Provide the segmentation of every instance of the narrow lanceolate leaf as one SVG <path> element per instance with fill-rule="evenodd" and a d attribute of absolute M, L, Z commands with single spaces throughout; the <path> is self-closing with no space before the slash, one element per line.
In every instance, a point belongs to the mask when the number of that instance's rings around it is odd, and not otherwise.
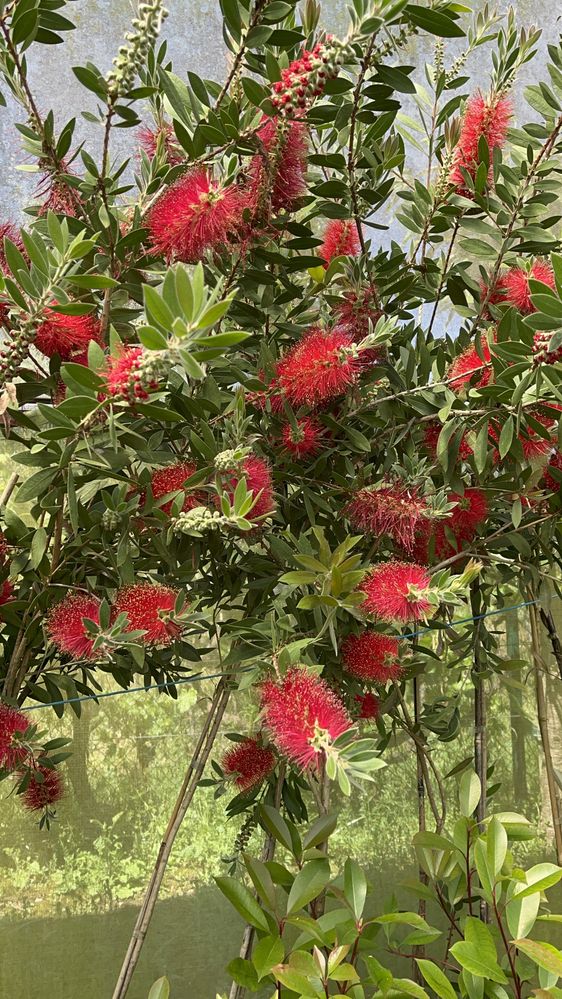
<path fill-rule="evenodd" d="M 215 879 L 218 887 L 240 914 L 246 922 L 258 929 L 268 932 L 269 924 L 258 902 L 248 889 L 233 877 L 219 877 Z"/>
<path fill-rule="evenodd" d="M 308 862 L 297 876 L 291 888 L 287 904 L 287 915 L 292 915 L 322 893 L 330 879 L 330 867 L 327 859 L 323 858 Z"/>
<path fill-rule="evenodd" d="M 441 969 L 431 961 L 426 959 L 416 959 L 416 962 L 425 981 L 434 992 L 442 999 L 457 999 L 456 993 L 449 980 Z"/>
<path fill-rule="evenodd" d="M 345 899 L 352 909 L 355 917 L 357 920 L 361 918 L 365 903 L 367 891 L 367 882 L 364 873 L 357 863 L 353 859 L 349 858 L 345 863 L 344 872 L 344 891 Z"/>
<path fill-rule="evenodd" d="M 547 942 L 523 939 L 512 940 L 512 944 L 533 961 L 542 969 L 562 977 L 562 952 L 553 945 Z"/>

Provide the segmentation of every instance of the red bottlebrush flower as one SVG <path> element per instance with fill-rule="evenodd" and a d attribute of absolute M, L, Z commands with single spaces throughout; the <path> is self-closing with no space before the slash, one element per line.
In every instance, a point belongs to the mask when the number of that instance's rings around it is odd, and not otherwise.
<path fill-rule="evenodd" d="M 306 192 L 307 144 L 307 129 L 304 123 L 295 121 L 285 122 L 278 118 L 263 117 L 263 123 L 257 133 L 257 138 L 262 147 L 260 152 L 254 156 L 250 164 L 251 201 L 259 209 L 262 198 L 271 205 L 273 212 L 277 212 L 283 209 L 290 211 Z"/>
<path fill-rule="evenodd" d="M 32 811 L 40 811 L 57 803 L 64 796 L 64 783 L 59 771 L 51 768 L 39 765 L 36 769 L 36 774 L 32 776 L 28 786 L 22 795 L 22 800 L 26 808 Z"/>
<path fill-rule="evenodd" d="M 11 222 L 0 223 L 0 269 L 2 273 L 8 275 L 11 273 L 7 262 L 4 245 L 4 239 L 8 238 L 25 257 L 26 255 L 25 248 L 19 230 Z"/>
<path fill-rule="evenodd" d="M 146 366 L 147 356 L 141 346 L 126 346 L 121 348 L 118 354 L 109 357 L 106 378 L 106 392 L 109 397 L 126 401 L 132 404 L 138 401 L 146 401 L 149 397 L 149 393 L 158 390 L 159 386 L 158 381 L 151 375 Z"/>
<path fill-rule="evenodd" d="M 145 582 L 122 587 L 117 593 L 112 610 L 112 621 L 114 621 L 119 613 L 126 612 L 129 624 L 125 627 L 125 632 L 141 630 L 145 632 L 140 641 L 145 645 L 168 645 L 181 634 L 181 626 L 171 619 L 179 591 L 156 583 Z"/>
<path fill-rule="evenodd" d="M 372 630 L 365 630 L 360 635 L 349 635 L 342 646 L 342 657 L 345 671 L 351 675 L 361 680 L 383 684 L 400 676 L 402 671 L 398 656 L 399 643 L 396 639 Z"/>
<path fill-rule="evenodd" d="M 512 112 L 511 103 L 507 98 L 494 95 L 485 98 L 481 93 L 477 93 L 468 100 L 462 121 L 460 133 L 449 178 L 449 182 L 462 193 L 467 186 L 462 170 L 466 171 L 473 178 L 478 164 L 478 148 L 480 139 L 485 138 L 491 154 L 494 149 L 504 145 L 507 135 L 507 131 Z"/>
<path fill-rule="evenodd" d="M 432 550 L 436 561 L 442 561 L 450 557 L 474 540 L 479 527 L 486 521 L 489 510 L 487 496 L 478 488 L 467 488 L 462 496 L 454 492 L 447 495 L 448 503 L 456 503 L 449 517 L 436 523 L 431 533 L 417 534 L 413 551 L 414 558 L 427 564 Z M 448 537 L 452 533 L 457 545 L 452 544 Z"/>
<path fill-rule="evenodd" d="M 217 251 L 228 247 L 244 224 L 243 211 L 251 205 L 249 193 L 236 184 L 224 188 L 214 182 L 204 168 L 196 168 L 185 174 L 161 195 L 148 215 L 147 222 L 154 253 L 188 263 L 195 263 L 202 259 L 207 250 Z"/>
<path fill-rule="evenodd" d="M 71 217 L 76 217 L 82 203 L 82 199 L 78 190 L 69 183 L 46 172 L 39 186 L 37 193 L 40 198 L 44 199 L 38 211 L 39 217 L 44 217 L 50 211 Z M 69 173 L 68 169 L 62 163 L 62 169 Z"/>
<path fill-rule="evenodd" d="M 531 463 L 536 462 L 544 464 L 546 457 L 553 448 L 553 440 L 550 434 L 546 437 L 541 434 L 530 425 L 520 431 L 517 438 L 521 445 L 524 458 Z M 540 408 L 529 409 L 528 415 L 548 431 L 552 430 L 557 424 L 559 418 L 551 414 L 551 409 L 562 413 L 562 404 L 548 403 L 549 412 L 544 411 Z M 489 435 L 492 440 L 499 442 L 501 431 L 501 423 L 495 420 L 490 422 Z M 496 452 L 497 460 L 501 460 Z"/>
<path fill-rule="evenodd" d="M 536 311 L 531 299 L 531 293 L 529 283 L 530 279 L 542 282 L 551 289 L 555 289 L 555 281 L 553 269 L 548 262 L 536 259 L 528 271 L 522 268 L 516 267 L 511 268 L 502 278 L 502 286 L 504 290 L 504 301 L 519 310 L 522 314 L 527 315 Z"/>
<path fill-rule="evenodd" d="M 427 503 L 416 488 L 411 488 L 400 483 L 387 482 L 377 486 L 360 489 L 347 506 L 346 512 L 354 527 L 378 535 L 388 535 L 408 551 L 413 545 L 415 536 L 419 523 L 427 514 Z"/>
<path fill-rule="evenodd" d="M 23 735 L 29 727 L 30 723 L 27 717 L 21 712 L 0 702 L 0 768 L 10 771 L 17 769 L 24 762 L 28 755 L 28 751 L 15 736 Z"/>
<path fill-rule="evenodd" d="M 265 722 L 275 744 L 280 751 L 303 768 L 314 764 L 327 742 L 331 742 L 351 727 L 352 722 L 343 704 L 323 679 L 310 673 L 305 668 L 293 667 L 279 683 L 268 679 L 261 687 L 261 697 Z"/>
<path fill-rule="evenodd" d="M 361 720 L 371 720 L 376 721 L 380 714 L 381 706 L 381 701 L 376 695 L 369 691 L 361 695 L 356 695 L 355 700 L 358 707 L 358 718 Z"/>
<path fill-rule="evenodd" d="M 172 125 L 168 122 L 163 122 L 153 129 L 146 125 L 139 127 L 136 134 L 140 146 L 151 160 L 155 157 L 159 148 L 163 149 L 165 162 L 170 166 L 178 165 L 185 159 L 185 155 L 177 139 Z"/>
<path fill-rule="evenodd" d="M 480 342 L 480 353 L 475 346 L 471 346 L 462 352 L 451 364 L 448 370 L 447 379 L 452 390 L 458 393 L 462 392 L 466 386 L 472 385 L 478 388 L 484 387 L 489 384 L 492 374 L 492 370 L 490 366 L 491 357 L 490 348 L 487 342 Z"/>
<path fill-rule="evenodd" d="M 241 742 L 234 745 L 231 749 L 227 751 L 222 760 L 222 768 L 227 776 L 233 778 L 240 791 L 246 792 L 260 785 L 275 767 L 276 759 L 272 750 L 263 746 L 257 739 L 247 738 Z"/>
<path fill-rule="evenodd" d="M 533 350 L 533 365 L 536 366 L 540 364 L 553 364 L 562 361 L 562 346 L 550 351 L 549 346 L 554 332 L 545 332 L 539 331 L 534 334 Z"/>
<path fill-rule="evenodd" d="M 353 220 L 347 220 L 333 219 L 328 222 L 324 231 L 322 244 L 318 251 L 318 255 L 325 261 L 325 268 L 335 257 L 344 255 L 351 256 L 357 256 L 361 250 L 361 246 L 356 224 Z"/>
<path fill-rule="evenodd" d="M 168 494 L 182 490 L 187 479 L 194 475 L 197 470 L 196 465 L 188 462 L 180 462 L 155 470 L 151 475 L 151 487 L 153 499 L 157 501 Z M 181 511 L 187 511 L 202 504 L 203 498 L 201 493 L 191 492 L 186 494 Z M 174 500 L 171 499 L 158 507 L 164 514 L 169 515 L 171 511 Z M 146 492 L 142 491 L 139 504 L 143 507 L 146 500 Z"/>
<path fill-rule="evenodd" d="M 354 354 L 352 342 L 347 335 L 336 330 L 327 332 L 314 328 L 303 335 L 302 339 L 277 363 L 277 377 L 280 390 L 295 408 L 304 404 L 315 406 L 341 395 L 357 381 L 361 368 L 360 357 Z"/>
<path fill-rule="evenodd" d="M 304 417 L 297 420 L 297 426 L 296 430 L 289 422 L 282 427 L 282 438 L 284 447 L 297 459 L 314 456 L 321 450 L 324 431 L 323 427 L 312 417 Z"/>
<path fill-rule="evenodd" d="M 382 310 L 373 305 L 373 289 L 367 287 L 358 292 L 354 291 L 346 292 L 343 299 L 334 308 L 335 326 L 341 331 L 346 333 L 354 343 L 359 343 L 369 334 L 369 324 L 374 328 L 383 314 Z M 378 349 L 374 352 L 380 359 L 380 353 Z"/>
<path fill-rule="evenodd" d="M 364 594 L 363 606 L 364 610 L 377 616 L 380 620 L 388 622 L 414 622 L 424 618 L 432 606 L 427 597 L 431 582 L 427 569 L 418 564 L 393 561 L 378 565 L 371 571 L 359 588 Z"/>
<path fill-rule="evenodd" d="M 273 493 L 273 484 L 270 467 L 267 461 L 254 455 L 251 455 L 244 460 L 240 474 L 235 476 L 231 479 L 228 488 L 230 501 L 232 504 L 236 487 L 241 476 L 245 476 L 247 489 L 251 493 L 256 501 L 247 516 L 253 521 L 260 519 L 272 513 L 275 508 L 275 501 Z M 216 505 L 220 507 L 220 497 L 216 496 Z"/>
<path fill-rule="evenodd" d="M 424 432 L 424 446 L 434 459 L 437 455 L 437 448 L 438 442 L 443 426 L 438 420 L 430 421 L 426 424 Z M 466 460 L 472 456 L 473 450 L 468 442 L 466 433 L 462 435 L 459 447 L 459 456 L 462 460 Z"/>
<path fill-rule="evenodd" d="M 547 467 L 543 476 L 543 482 L 545 489 L 557 493 L 562 489 L 562 479 L 553 477 L 552 471 L 556 470 L 557 472 L 562 473 L 562 453 L 557 450 L 550 458 Z"/>
<path fill-rule="evenodd" d="M 34 341 L 34 345 L 44 354 L 50 358 L 57 354 L 64 360 L 74 360 L 74 355 L 82 356 L 87 355 L 88 347 L 91 340 L 101 344 L 101 324 L 98 319 L 91 315 L 77 316 L 65 315 L 59 312 L 54 308 L 45 309 L 44 319 L 37 328 Z"/>
<path fill-rule="evenodd" d="M 93 645 L 94 641 L 87 629 L 84 622 L 85 617 L 99 625 L 99 616 L 100 602 L 96 597 L 85 594 L 73 594 L 66 597 L 51 610 L 46 620 L 46 630 L 50 639 L 58 648 L 62 652 L 78 659 L 94 657 Z"/>
<path fill-rule="evenodd" d="M 13 599 L 13 586 L 10 580 L 5 580 L 0 586 L 0 606 L 5 604 L 9 602 Z"/>

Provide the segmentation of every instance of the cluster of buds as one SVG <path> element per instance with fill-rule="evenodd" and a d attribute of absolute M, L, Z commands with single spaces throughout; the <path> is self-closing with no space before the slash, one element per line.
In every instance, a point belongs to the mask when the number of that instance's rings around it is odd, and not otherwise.
<path fill-rule="evenodd" d="M 552 332 L 542 332 L 540 331 L 535 333 L 533 347 L 533 363 L 535 367 L 541 364 L 552 364 L 562 361 L 562 345 L 553 350 L 549 349 L 553 334 Z"/>
<path fill-rule="evenodd" d="M 121 517 L 117 511 L 110 509 L 104 509 L 102 516 L 102 526 L 104 530 L 112 532 L 117 530 L 121 522 Z"/>
<path fill-rule="evenodd" d="M 325 41 L 317 44 L 312 51 L 305 50 L 300 58 L 292 62 L 281 74 L 281 80 L 273 84 L 272 103 L 278 112 L 287 116 L 294 116 L 305 110 L 313 99 L 322 94 L 325 85 L 328 80 L 336 77 L 345 59 L 346 44 L 328 34 Z"/>
<path fill-rule="evenodd" d="M 23 361 L 28 357 L 30 348 L 34 341 L 36 332 L 35 325 L 31 323 L 26 323 L 18 332 L 13 332 L 7 347 L 0 352 L 0 386 L 4 386 L 16 376 Z"/>
<path fill-rule="evenodd" d="M 204 506 L 196 506 L 190 510 L 182 512 L 173 520 L 173 530 L 177 533 L 198 536 L 210 531 L 219 530 L 227 523 L 227 519 L 217 510 L 213 510 Z"/>
<path fill-rule="evenodd" d="M 228 449 L 217 454 L 214 460 L 215 469 L 219 472 L 231 472 L 239 470 L 242 466 L 248 454 L 248 448 L 239 448 L 233 449 Z"/>
<path fill-rule="evenodd" d="M 117 56 L 113 62 L 113 67 L 106 78 L 109 94 L 115 98 L 127 94 L 132 87 L 138 71 L 145 65 L 148 52 L 158 37 L 163 21 L 168 13 L 161 0 L 150 0 L 139 4 L 138 15 L 132 22 L 133 30 L 125 36 L 126 44 L 121 46 Z"/>

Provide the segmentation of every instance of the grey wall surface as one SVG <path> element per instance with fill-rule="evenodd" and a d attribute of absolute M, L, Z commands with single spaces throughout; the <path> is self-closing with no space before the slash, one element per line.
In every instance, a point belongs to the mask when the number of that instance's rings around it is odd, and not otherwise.
<path fill-rule="evenodd" d="M 53 108 L 58 131 L 74 115 L 77 119 L 77 138 L 85 139 L 93 153 L 98 149 L 100 130 L 81 118 L 81 110 L 95 110 L 94 95 L 82 88 L 72 73 L 72 66 L 93 60 L 104 73 L 108 69 L 137 6 L 124 0 L 79 0 L 68 5 L 69 15 L 77 25 L 76 31 L 67 34 L 64 46 L 33 46 L 29 54 L 29 79 L 39 107 L 43 113 Z M 222 40 L 219 0 L 168 0 L 169 14 L 164 30 L 176 74 L 184 77 L 188 67 L 203 77 L 217 79 L 224 77 L 227 64 L 227 54 Z M 0 108 L 0 160 L 2 168 L 2 184 L 0 188 L 0 220 L 21 221 L 21 206 L 32 197 L 37 184 L 37 175 L 20 171 L 16 168 L 26 162 L 14 123 L 23 120 L 22 112 L 8 96 L 8 108 Z M 562 0 L 517 0 L 514 6 L 522 25 L 539 24 L 543 30 L 539 56 L 521 71 L 514 93 L 517 119 L 528 120 L 533 116 L 522 100 L 523 86 L 545 73 L 546 46 L 557 39 L 562 15 Z M 432 58 L 433 41 L 424 35 L 414 38 L 400 61 L 417 66 L 416 77 L 423 82 L 423 63 Z M 472 55 L 466 70 L 474 82 L 474 87 L 486 88 L 490 71 L 490 46 L 484 46 Z M 328 0 L 323 5 L 323 24 L 332 30 L 345 32 L 346 4 L 341 0 Z M 134 153 L 134 133 L 129 130 L 116 130 L 112 148 L 116 156 Z M 446 58 L 449 63 L 462 46 L 455 40 L 447 42 Z M 411 167 L 414 173 L 421 165 L 418 153 L 413 152 Z M 484 8 L 483 0 L 472 0 L 474 11 Z M 500 2 L 499 9 L 506 11 L 506 5 Z"/>

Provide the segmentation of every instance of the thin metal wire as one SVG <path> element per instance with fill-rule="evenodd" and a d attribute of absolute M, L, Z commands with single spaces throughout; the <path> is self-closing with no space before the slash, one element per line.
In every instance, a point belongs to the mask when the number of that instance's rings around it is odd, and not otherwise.
<path fill-rule="evenodd" d="M 200 674 L 162 683 L 138 686 L 114 691 L 102 692 L 95 694 L 23 707 L 18 710 L 25 711 L 31 711 L 93 700 L 97 702 L 102 698 L 118 696 L 157 689 L 164 689 L 190 683 L 220 678 L 226 674 L 222 672 L 211 674 Z M 412 639 L 443 628 L 451 628 L 495 615 L 501 615 L 538 603 L 536 599 L 513 605 L 447 623 L 439 623 L 434 626 L 398 636 L 398 639 Z M 239 675 L 250 672 L 253 667 L 248 667 L 239 671 Z"/>

